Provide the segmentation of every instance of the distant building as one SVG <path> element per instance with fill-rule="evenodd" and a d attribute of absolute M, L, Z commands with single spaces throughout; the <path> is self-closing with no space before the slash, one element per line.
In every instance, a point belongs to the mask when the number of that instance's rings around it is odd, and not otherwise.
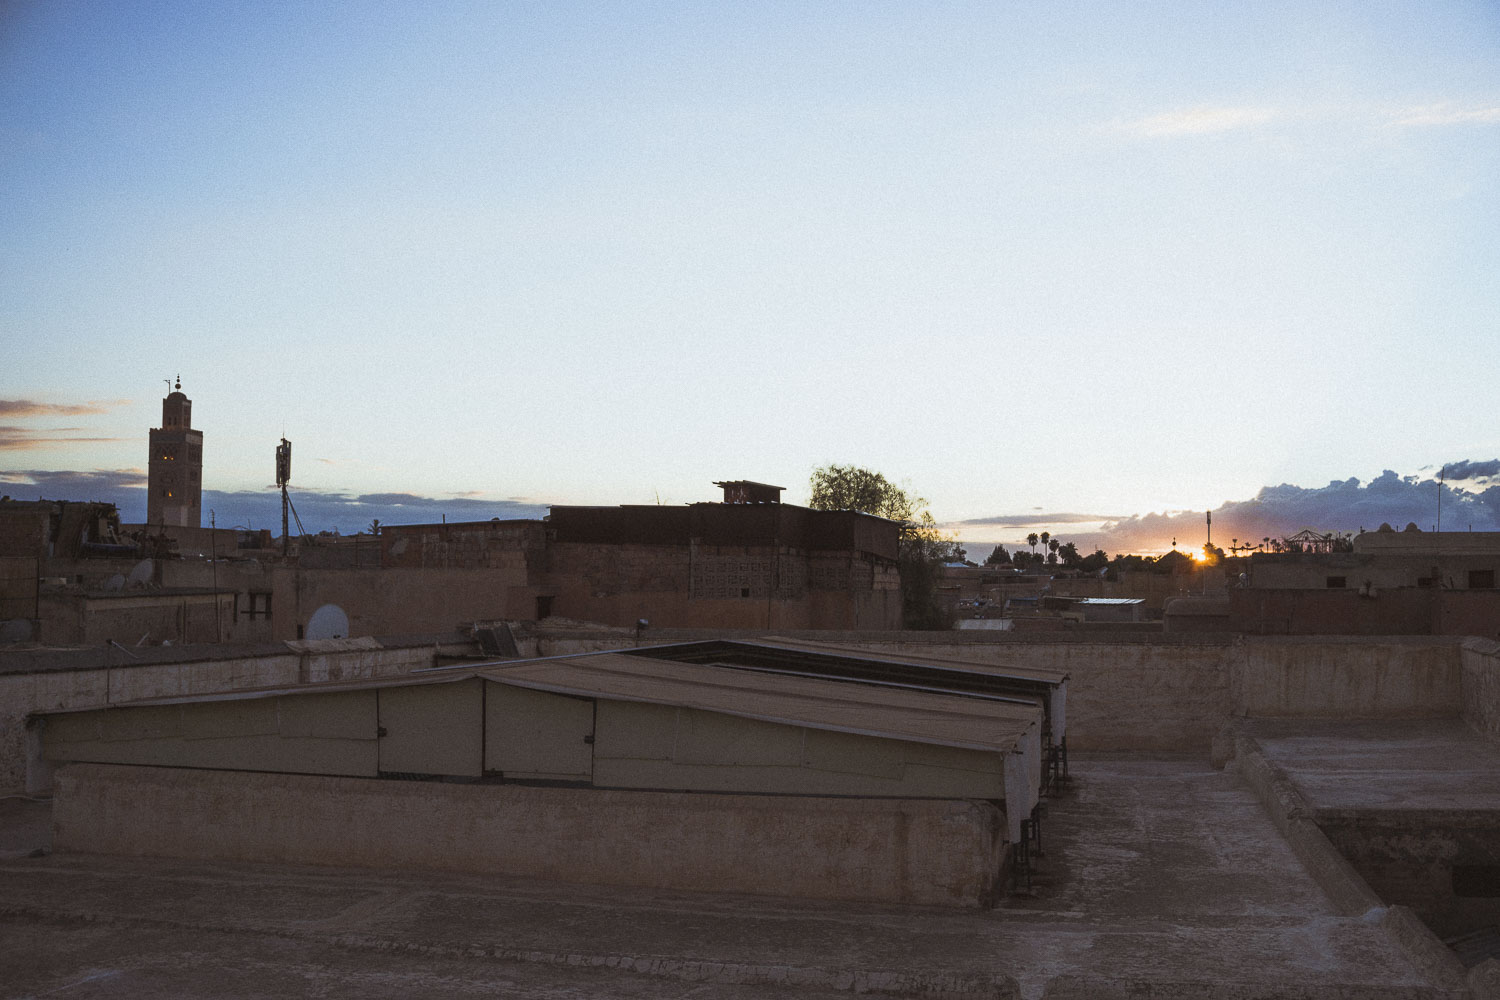
<path fill-rule="evenodd" d="M 1352 551 L 1257 553 L 1248 558 L 1242 584 L 1229 590 L 1226 616 L 1219 626 L 1223 631 L 1282 634 L 1419 634 L 1500 637 L 1500 532 L 1423 532 L 1412 523 L 1399 532 L 1389 525 L 1353 536 Z"/>
<path fill-rule="evenodd" d="M 633 625 L 639 618 L 684 627 L 895 629 L 901 627 L 900 577 L 897 562 L 898 524 L 880 517 L 848 511 L 822 511 L 771 501 L 733 501 L 680 506 L 552 507 L 548 523 L 547 593 L 539 595 L 537 618 L 549 613 L 619 625 Z M 727 498 L 741 495 L 738 483 L 723 484 Z"/>
<path fill-rule="evenodd" d="M 197 528 L 201 526 L 202 475 L 202 432 L 191 427 L 191 401 L 181 391 L 180 376 L 174 390 L 163 401 L 162 427 L 151 429 L 149 439 L 147 524 L 152 527 L 186 527 Z"/>
<path fill-rule="evenodd" d="M 467 621 L 563 618 L 634 629 L 643 619 L 654 628 L 900 629 L 902 617 L 896 522 L 852 511 L 823 511 L 777 502 L 778 487 L 739 481 L 723 483 L 725 502 L 605 507 L 553 506 L 547 519 L 381 525 L 379 535 L 347 538 L 336 544 L 305 544 L 293 561 L 273 567 L 272 630 L 276 638 L 304 638 L 312 616 L 328 606 L 347 617 L 350 636 L 449 629 Z"/>
<path fill-rule="evenodd" d="M 1496 575 L 1500 568 L 1500 532 L 1424 532 L 1412 525 L 1399 532 L 1384 524 L 1379 530 L 1354 535 L 1351 552 L 1319 552 L 1257 553 L 1250 557 L 1246 586 L 1252 589 L 1380 590 L 1413 587 L 1447 590 L 1496 590 Z"/>

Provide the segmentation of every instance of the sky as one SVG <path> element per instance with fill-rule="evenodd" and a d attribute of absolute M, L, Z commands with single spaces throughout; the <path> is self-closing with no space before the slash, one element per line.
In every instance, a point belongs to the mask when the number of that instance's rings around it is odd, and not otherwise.
<path fill-rule="evenodd" d="M 1500 8 L 1493 3 L 430 3 L 224 4 L 0 0 L 0 490 L 22 497 L 121 498 L 124 519 L 143 518 L 147 429 L 159 425 L 166 380 L 180 376 L 204 439 L 205 508 L 271 527 L 274 447 L 283 434 L 294 442 L 293 490 L 310 529 L 476 515 L 533 516 L 550 504 L 678 503 L 717 499 L 713 480 L 744 478 L 787 486 L 786 500 L 805 503 L 811 470 L 831 462 L 872 467 L 928 499 L 934 516 L 971 542 L 1012 541 L 1038 525 L 1147 552 L 1209 510 L 1241 510 L 1248 534 L 1283 530 L 1358 528 L 1372 498 L 1412 494 L 1410 520 L 1426 522 L 1441 467 L 1500 456 L 1491 402 L 1500 344 Z M 1449 486 L 1479 504 L 1484 476 Z"/>

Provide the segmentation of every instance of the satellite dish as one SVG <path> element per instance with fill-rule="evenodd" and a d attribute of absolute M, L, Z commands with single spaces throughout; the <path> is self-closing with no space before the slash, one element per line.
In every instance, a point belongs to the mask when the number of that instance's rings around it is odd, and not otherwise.
<path fill-rule="evenodd" d="M 305 632 L 305 639 L 318 639 L 347 638 L 349 634 L 349 623 L 347 614 L 336 604 L 325 604 L 317 609 L 311 617 Z"/>
<path fill-rule="evenodd" d="M 117 592 L 123 590 L 127 579 L 122 574 L 114 573 L 104 581 L 102 587 L 107 592 Z"/>
<path fill-rule="evenodd" d="M 138 562 L 130 571 L 127 577 L 128 583 L 132 586 L 145 586 L 151 582 L 153 575 L 153 561 L 146 559 Z"/>

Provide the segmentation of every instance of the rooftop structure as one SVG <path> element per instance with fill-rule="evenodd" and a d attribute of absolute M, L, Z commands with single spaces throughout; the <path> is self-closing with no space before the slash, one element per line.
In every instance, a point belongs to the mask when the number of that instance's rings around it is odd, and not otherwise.
<path fill-rule="evenodd" d="M 733 504 L 756 503 L 780 503 L 780 494 L 784 491 L 784 487 L 743 480 L 714 482 L 713 484 L 723 489 L 723 502 Z"/>
<path fill-rule="evenodd" d="M 470 814 L 505 809 L 505 825 L 549 829 L 567 846 L 486 844 L 483 861 L 467 854 L 453 865 L 525 874 L 541 851 L 554 850 L 554 867 L 574 880 L 774 892 L 782 894 L 976 904 L 994 901 L 1003 869 L 1027 869 L 1040 822 L 1037 808 L 1045 773 L 1043 732 L 1062 723 L 1061 676 L 1043 671 L 982 671 L 891 657 L 875 659 L 781 641 L 773 645 L 727 644 L 708 662 L 692 662 L 704 644 L 593 653 L 455 667 L 353 683 L 150 699 L 115 708 L 46 714 L 40 720 L 42 752 L 50 765 L 69 764 L 59 792 L 71 811 L 64 844 L 75 849 L 130 850 L 129 844 L 167 843 L 189 855 L 320 860 L 305 851 L 308 830 L 342 823 L 373 803 L 387 803 L 340 840 L 349 863 L 429 863 L 433 857 L 404 824 L 378 818 L 408 793 L 381 778 L 478 783 L 471 791 L 439 794 L 431 806 L 433 823 L 471 823 Z M 213 780 L 215 809 L 237 811 L 243 835 L 228 849 L 221 835 L 175 827 L 193 807 L 159 800 L 201 780 L 120 767 L 232 771 Z M 945 857 L 940 872 L 868 879 L 866 851 L 831 858 L 819 845 L 825 822 L 863 829 L 899 856 L 902 872 L 924 851 Z M 652 815 L 653 843 L 639 844 L 625 873 L 600 862 L 616 851 L 616 830 L 599 816 Z M 295 829 L 261 822 L 266 775 L 275 775 L 290 796 L 306 790 Z M 823 663 L 822 676 L 761 669 L 724 669 L 739 654 Z M 150 786 L 137 799 L 157 804 L 141 812 L 95 812 L 119 781 Z M 725 869 L 719 857 L 774 850 L 784 876 Z M 705 809 L 730 818 L 748 809 L 772 826 L 705 832 L 697 826 Z M 1033 697 L 1005 697 L 940 685 L 945 676 L 972 688 L 989 680 L 1039 692 Z M 876 666 L 927 681 L 924 685 L 858 677 Z M 891 819 L 911 826 L 898 841 L 885 842 Z M 161 810 L 176 816 L 169 836 L 158 827 Z M 517 791 L 541 783 L 546 792 Z"/>

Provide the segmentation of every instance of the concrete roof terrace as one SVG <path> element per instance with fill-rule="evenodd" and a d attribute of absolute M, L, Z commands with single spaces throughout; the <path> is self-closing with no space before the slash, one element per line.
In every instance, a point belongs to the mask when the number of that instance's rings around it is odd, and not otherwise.
<path fill-rule="evenodd" d="M 1453 811 L 1500 813 L 1500 747 L 1452 720 L 1317 720 L 1316 724 L 1303 720 L 1256 719 L 1246 724 L 1266 758 L 1284 771 L 1319 816 L 1353 812 L 1403 811 L 1417 813 Z"/>
<path fill-rule="evenodd" d="M 1351 915 L 1324 893 L 1236 768 L 1215 772 L 1199 756 L 1112 756 L 1075 760 L 1073 788 L 1051 802 L 1033 893 L 1012 896 L 991 912 L 819 903 L 716 895 L 588 888 L 483 876 L 170 861 L 81 855 L 27 857 L 49 834 L 47 803 L 0 800 L 0 990 L 5 996 L 142 997 L 159 995 L 381 997 L 494 993 L 552 998 L 590 996 L 834 997 L 859 992 L 893 995 L 1051 998 L 1178 997 L 1416 999 L 1472 996 L 1460 983 L 1434 974 L 1377 913 Z"/>

